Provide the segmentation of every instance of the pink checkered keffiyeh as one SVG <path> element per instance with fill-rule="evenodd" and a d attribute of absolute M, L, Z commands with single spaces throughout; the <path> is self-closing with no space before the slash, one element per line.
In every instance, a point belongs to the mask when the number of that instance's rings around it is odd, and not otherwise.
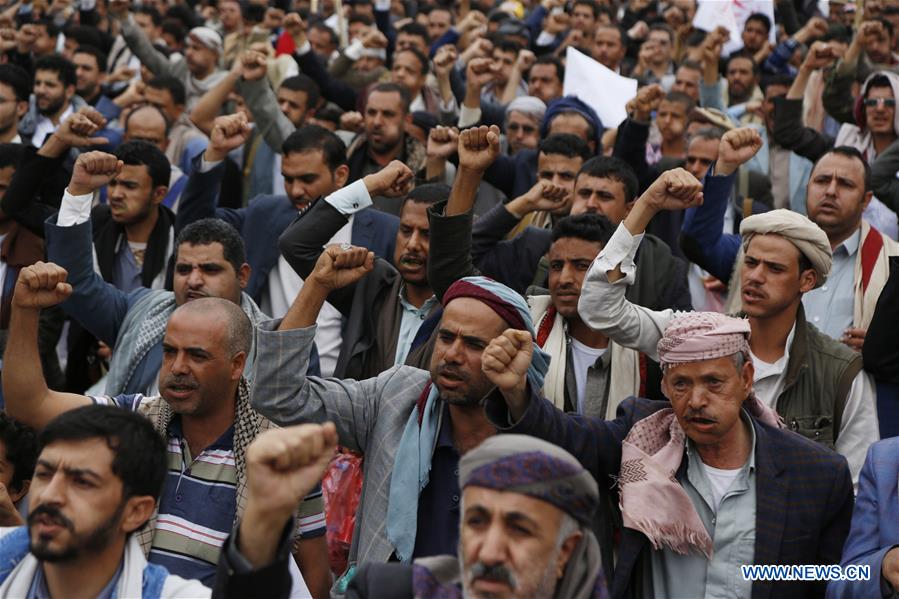
<path fill-rule="evenodd" d="M 622 459 L 619 480 L 623 525 L 646 534 L 655 549 L 666 547 L 680 554 L 686 554 L 692 550 L 711 558 L 714 545 L 689 497 L 675 477 L 684 455 L 685 434 L 672 409 L 664 409 L 635 423 L 622 444 Z M 750 328 L 747 320 L 706 312 L 694 312 L 681 315 L 671 321 L 658 345 L 658 354 L 663 367 L 692 362 L 711 360 L 740 353 L 750 360 L 749 342 Z M 753 394 L 745 402 L 746 410 L 760 421 L 772 426 L 782 426 L 782 422 L 773 410 L 761 404 Z"/>

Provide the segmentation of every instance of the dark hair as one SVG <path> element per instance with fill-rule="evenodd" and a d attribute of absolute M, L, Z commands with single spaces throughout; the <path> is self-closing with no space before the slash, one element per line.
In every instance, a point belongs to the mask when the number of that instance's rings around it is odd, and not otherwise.
<path fill-rule="evenodd" d="M 296 130 L 287 137 L 282 144 L 282 155 L 286 157 L 290 154 L 317 150 L 321 152 L 328 169 L 333 173 L 339 166 L 347 164 L 346 151 L 346 145 L 336 134 L 318 125 L 306 125 Z"/>
<path fill-rule="evenodd" d="M 145 109 L 154 111 L 164 120 L 165 134 L 167 138 L 171 124 L 163 111 L 155 105 L 147 103 L 147 104 L 138 105 L 135 109 L 129 112 L 123 124 L 123 130 L 127 131 L 129 123 L 135 114 Z"/>
<path fill-rule="evenodd" d="M 334 124 L 339 126 L 340 118 L 344 112 L 339 106 L 329 102 L 315 111 L 315 118 L 319 120 L 333 122 Z"/>
<path fill-rule="evenodd" d="M 396 33 L 402 33 L 411 36 L 417 36 L 423 38 L 426 46 L 429 46 L 431 41 L 426 27 L 414 21 L 410 21 L 401 27 Z"/>
<path fill-rule="evenodd" d="M 25 102 L 29 101 L 30 95 L 33 87 L 31 75 L 21 67 L 13 64 L 0 64 L 0 83 L 7 85 L 12 89 L 16 100 Z"/>
<path fill-rule="evenodd" d="M 92 46 L 96 48 L 101 47 L 103 42 L 98 30 L 94 27 L 90 27 L 79 25 L 71 25 L 65 28 L 65 36 L 68 40 L 70 38 L 78 43 L 79 46 Z"/>
<path fill-rule="evenodd" d="M 665 94 L 664 101 L 668 102 L 680 104 L 685 107 L 687 114 L 696 107 L 696 102 L 689 96 L 682 92 L 672 91 Z"/>
<path fill-rule="evenodd" d="M 693 29 L 687 36 L 685 42 L 685 47 L 690 48 L 696 48 L 702 45 L 706 39 L 707 33 L 700 29 Z"/>
<path fill-rule="evenodd" d="M 674 33 L 672 29 L 668 25 L 661 23 L 655 23 L 650 28 L 650 32 L 655 31 L 663 31 L 669 36 L 669 40 L 673 45 L 674 41 Z"/>
<path fill-rule="evenodd" d="M 262 23 L 265 17 L 267 6 L 263 4 L 245 3 L 241 5 L 241 11 L 242 17 L 247 23 L 256 24 Z"/>
<path fill-rule="evenodd" d="M 161 27 L 161 31 L 172 36 L 177 43 L 183 43 L 187 34 L 187 30 L 180 19 L 168 17 L 163 20 Z"/>
<path fill-rule="evenodd" d="M 582 175 L 615 180 L 623 184 L 625 193 L 625 202 L 629 203 L 635 200 L 639 190 L 639 184 L 632 168 L 624 161 L 616 157 L 596 156 L 584 162 L 578 174 L 578 178 Z"/>
<path fill-rule="evenodd" d="M 188 225 L 179 233 L 175 243 L 175 255 L 176 261 L 180 245 L 187 244 L 193 246 L 206 246 L 219 242 L 223 248 L 223 258 L 232 265 L 235 272 L 239 272 L 242 265 L 246 263 L 246 252 L 243 240 L 239 232 L 231 225 L 217 218 L 204 218 Z"/>
<path fill-rule="evenodd" d="M 538 147 L 538 153 L 563 155 L 568 158 L 580 157 L 584 161 L 590 160 L 592 154 L 586 142 L 581 138 L 575 135 L 566 133 L 559 133 L 550 135 L 541 141 Z"/>
<path fill-rule="evenodd" d="M 0 169 L 12 166 L 17 168 L 20 161 L 24 155 L 26 145 L 19 143 L 2 143 L 0 146 Z"/>
<path fill-rule="evenodd" d="M 147 5 L 142 5 L 133 9 L 134 14 L 141 14 L 150 16 L 152 21 L 153 25 L 157 27 L 161 24 L 162 20 L 162 15 L 155 7 Z"/>
<path fill-rule="evenodd" d="M 813 171 L 824 158 L 829 155 L 834 154 L 859 160 L 863 164 L 864 172 L 864 192 L 871 191 L 871 168 L 867 161 L 860 151 L 853 147 L 844 145 L 834 147 L 819 158 L 815 163 L 812 170 Z"/>
<path fill-rule="evenodd" d="M 562 238 L 576 238 L 605 245 L 611 237 L 616 228 L 604 215 L 588 213 L 578 215 L 567 216 L 559 220 L 553 227 L 551 239 L 553 243 Z"/>
<path fill-rule="evenodd" d="M 745 28 L 745 24 L 751 21 L 755 21 L 759 23 L 766 29 L 766 33 L 770 33 L 772 25 L 771 21 L 769 17 L 763 13 L 753 13 L 749 15 L 744 23 L 744 30 Z"/>
<path fill-rule="evenodd" d="M 337 46 L 339 43 L 339 39 L 338 35 L 331 27 L 327 26 L 324 22 L 318 21 L 310 26 L 310 30 L 315 29 L 324 32 L 328 34 L 330 38 L 331 44 Z"/>
<path fill-rule="evenodd" d="M 760 73 L 760 69 L 758 64 L 750 54 L 733 54 L 727 59 L 726 64 L 726 70 L 732 62 L 736 60 L 747 60 L 751 63 L 752 67 L 752 71 L 754 76 L 758 77 Z"/>
<path fill-rule="evenodd" d="M 768 87 L 773 86 L 778 86 L 791 87 L 794 80 L 793 76 L 784 73 L 780 73 L 763 78 L 760 84 L 763 92 L 767 90 Z"/>
<path fill-rule="evenodd" d="M 893 39 L 895 34 L 895 30 L 894 26 L 891 21 L 890 21 L 885 18 L 881 17 L 874 20 L 881 23 L 888 35 L 889 39 Z"/>
<path fill-rule="evenodd" d="M 10 484 L 10 491 L 21 491 L 24 482 L 32 479 L 37 455 L 37 444 L 36 435 L 34 430 L 12 419 L 4 412 L 0 411 L 0 440 L 5 445 L 6 453 L 6 460 L 13 465 L 13 474 Z"/>
<path fill-rule="evenodd" d="M 290 91 L 301 92 L 305 92 L 307 97 L 306 104 L 307 109 L 315 108 L 318 104 L 321 98 L 321 94 L 319 86 L 313 79 L 306 75 L 302 74 L 298 74 L 282 80 L 280 87 Z"/>
<path fill-rule="evenodd" d="M 184 105 L 186 102 L 186 92 L 184 84 L 177 78 L 165 75 L 153 77 L 146 85 L 152 88 L 168 91 L 176 105 Z"/>
<path fill-rule="evenodd" d="M 428 205 L 432 205 L 442 201 L 448 200 L 451 190 L 451 186 L 441 183 L 429 183 L 417 186 L 406 196 L 403 203 L 410 202 Z"/>
<path fill-rule="evenodd" d="M 588 6 L 591 10 L 593 14 L 594 19 L 599 18 L 599 7 L 594 0 L 574 0 L 571 6 L 572 12 L 574 7 L 579 6 Z"/>
<path fill-rule="evenodd" d="M 873 76 L 867 84 L 865 90 L 864 97 L 867 98 L 868 94 L 872 88 L 890 88 L 892 91 L 892 86 L 890 80 L 886 75 L 882 74 L 878 74 Z"/>
<path fill-rule="evenodd" d="M 699 63 L 695 61 L 689 60 L 684 60 L 677 68 L 675 71 L 682 68 L 690 70 L 697 71 L 701 73 L 703 72 L 703 66 Z"/>
<path fill-rule="evenodd" d="M 376 85 L 370 89 L 366 101 L 374 92 L 383 93 L 396 93 L 400 95 L 400 99 L 401 109 L 404 114 L 408 113 L 410 108 L 411 100 L 409 91 L 404 87 L 398 84 L 391 82 L 383 82 Z"/>
<path fill-rule="evenodd" d="M 171 6 L 166 10 L 165 17 L 168 19 L 176 19 L 181 23 L 185 30 L 191 29 L 198 24 L 197 17 L 187 5 L 176 5 Z"/>
<path fill-rule="evenodd" d="M 493 51 L 498 50 L 505 53 L 511 53 L 517 56 L 522 46 L 517 42 L 507 38 L 499 38 L 494 42 Z"/>
<path fill-rule="evenodd" d="M 44 27 L 47 31 L 49 37 L 57 37 L 61 31 L 60 26 L 57 25 L 52 17 L 46 17 L 46 16 L 34 21 L 34 24 L 40 26 Z"/>
<path fill-rule="evenodd" d="M 89 45 L 82 45 L 77 48 L 73 54 L 73 56 L 77 54 L 87 54 L 93 56 L 97 62 L 98 70 L 103 74 L 107 69 L 107 56 L 97 47 Z"/>
<path fill-rule="evenodd" d="M 394 62 L 397 55 L 404 53 L 412 53 L 420 65 L 419 71 L 421 75 L 427 75 L 430 63 L 428 57 L 419 50 L 415 48 L 410 47 L 397 51 L 394 55 Z"/>
<path fill-rule="evenodd" d="M 840 23 L 831 23 L 830 22 L 827 33 L 820 39 L 825 42 L 836 41 L 842 42 L 850 45 L 852 38 L 852 29 Z"/>
<path fill-rule="evenodd" d="M 48 71 L 57 73 L 59 80 L 65 86 L 76 85 L 76 75 L 75 66 L 68 60 L 56 54 L 41 56 L 35 63 L 34 72 L 43 71 Z"/>
<path fill-rule="evenodd" d="M 111 470 L 123 482 L 123 499 L 135 496 L 150 496 L 158 500 L 167 472 L 166 444 L 162 437 L 153 427 L 149 420 L 140 414 L 118 407 L 98 405 L 87 405 L 63 413 L 49 422 L 38 437 L 38 455 L 50 444 L 61 441 L 79 441 L 100 438 L 105 440 L 113 455 Z"/>
<path fill-rule="evenodd" d="M 154 187 L 161 186 L 168 186 L 170 181 L 171 169 L 169 162 L 165 155 L 157 146 L 142 140 L 133 140 L 120 144 L 113 154 L 127 165 L 146 166 Z"/>
<path fill-rule="evenodd" d="M 374 22 L 372 18 L 366 15 L 358 14 L 353 14 L 348 20 L 348 25 L 351 25 L 355 23 L 361 23 L 365 25 L 370 27 L 374 25 Z"/>
<path fill-rule="evenodd" d="M 534 63 L 531 68 L 534 66 L 539 64 L 544 65 L 551 65 L 555 67 L 556 75 L 560 82 L 564 81 L 565 71 L 564 65 L 558 57 L 551 55 L 542 55 Z"/>
<path fill-rule="evenodd" d="M 614 30 L 618 32 L 620 40 L 619 40 L 622 46 L 627 46 L 628 37 L 625 29 L 618 25 L 614 23 L 601 23 L 597 25 L 594 34 L 600 30 Z"/>

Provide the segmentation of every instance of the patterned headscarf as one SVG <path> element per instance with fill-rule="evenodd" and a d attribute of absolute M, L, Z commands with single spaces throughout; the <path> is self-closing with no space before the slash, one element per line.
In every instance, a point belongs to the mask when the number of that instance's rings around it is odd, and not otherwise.
<path fill-rule="evenodd" d="M 463 456 L 459 464 L 459 487 L 476 486 L 524 494 L 547 502 L 567 513 L 584 525 L 589 525 L 598 505 L 598 490 L 596 481 L 571 454 L 557 446 L 531 436 L 507 434 L 491 437 Z"/>
<path fill-rule="evenodd" d="M 674 364 L 710 360 L 735 354 L 742 353 L 746 359 L 750 359 L 749 337 L 751 332 L 748 320 L 735 318 L 714 312 L 688 312 L 680 314 L 672 320 L 666 328 L 664 335 L 659 341 L 657 347 L 660 363 L 664 367 Z"/>

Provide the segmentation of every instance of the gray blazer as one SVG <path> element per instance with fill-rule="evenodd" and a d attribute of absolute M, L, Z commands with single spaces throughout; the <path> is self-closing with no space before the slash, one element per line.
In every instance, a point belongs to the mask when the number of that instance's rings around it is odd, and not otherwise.
<path fill-rule="evenodd" d="M 396 366 L 373 378 L 361 381 L 305 377 L 316 326 L 280 332 L 276 330 L 280 321 L 272 320 L 260 324 L 257 329 L 257 358 L 254 365 L 255 382 L 251 390 L 251 404 L 255 410 L 281 426 L 300 423 L 332 421 L 336 425 L 340 444 L 365 456 L 363 488 L 348 563 L 387 562 L 395 549 L 387 539 L 386 526 L 390 481 L 396 454 L 406 423 L 430 376 L 429 372 L 408 366 Z"/>

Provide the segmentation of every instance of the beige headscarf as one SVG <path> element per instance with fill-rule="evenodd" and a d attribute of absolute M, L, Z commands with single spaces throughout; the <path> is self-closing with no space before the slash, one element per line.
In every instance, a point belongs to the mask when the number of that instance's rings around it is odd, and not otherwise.
<path fill-rule="evenodd" d="M 823 285 L 830 271 L 832 264 L 832 250 L 827 236 L 820 227 L 805 216 L 787 209 L 779 209 L 768 212 L 751 216 L 742 221 L 740 227 L 740 233 L 742 237 L 742 246 L 744 253 L 752 237 L 758 234 L 774 234 L 782 236 L 793 244 L 811 263 L 817 275 L 816 287 Z"/>

